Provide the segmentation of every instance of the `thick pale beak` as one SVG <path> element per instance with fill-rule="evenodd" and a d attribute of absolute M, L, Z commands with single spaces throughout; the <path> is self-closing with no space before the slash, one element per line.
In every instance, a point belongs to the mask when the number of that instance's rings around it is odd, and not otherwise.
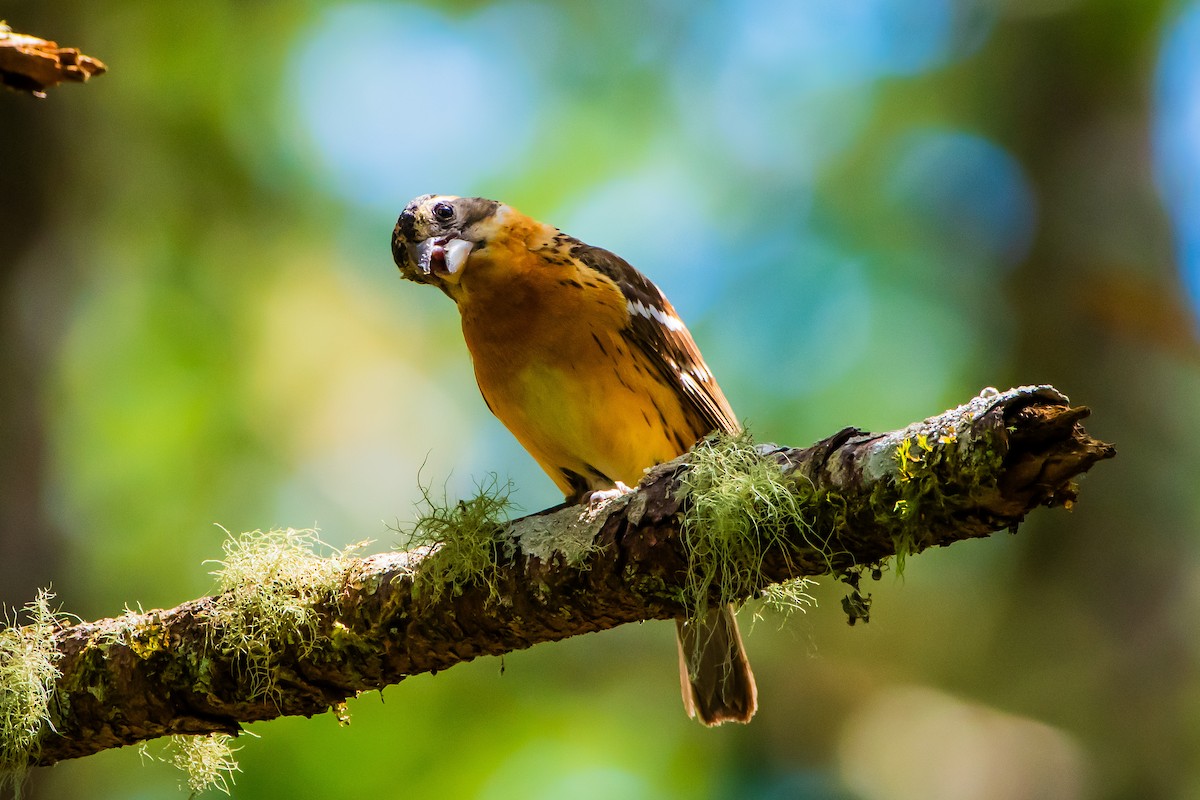
<path fill-rule="evenodd" d="M 409 245 L 411 257 L 421 275 L 428 276 L 435 274 L 446 275 L 456 275 L 465 263 L 473 247 L 472 243 L 462 239 L 451 237 L 430 237 L 415 245 Z"/>

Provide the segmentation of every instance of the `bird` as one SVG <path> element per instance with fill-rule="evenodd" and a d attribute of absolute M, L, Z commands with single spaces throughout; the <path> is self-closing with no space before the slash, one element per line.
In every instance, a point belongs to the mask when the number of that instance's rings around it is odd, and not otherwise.
<path fill-rule="evenodd" d="M 632 490 L 646 469 L 679 456 L 712 431 L 735 433 L 741 426 L 687 328 L 661 290 L 627 261 L 607 250 L 584 243 L 505 204 L 484 198 L 425 194 L 410 201 L 399 216 L 391 240 L 394 260 L 404 278 L 437 287 L 457 305 L 466 344 L 485 404 L 552 479 L 569 503 L 594 503 Z M 688 715 L 708 726 L 749 721 L 757 709 L 757 689 L 731 605 L 710 609 L 700 620 L 676 619 L 683 701 Z"/>

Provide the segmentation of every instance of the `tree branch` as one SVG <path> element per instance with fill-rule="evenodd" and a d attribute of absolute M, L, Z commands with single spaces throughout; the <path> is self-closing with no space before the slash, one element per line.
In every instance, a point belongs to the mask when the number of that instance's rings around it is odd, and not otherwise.
<path fill-rule="evenodd" d="M 56 42 L 14 32 L 0 20 L 0 84 L 16 90 L 28 92 L 39 98 L 44 98 L 46 89 L 66 81 L 85 82 L 95 75 L 104 73 L 107 68 L 101 61 L 81 53 L 78 49 L 61 47 Z"/>
<path fill-rule="evenodd" d="M 635 621 L 684 616 L 689 557 L 682 543 L 681 520 L 696 499 L 680 489 L 694 453 L 650 470 L 636 492 L 592 512 L 580 507 L 559 508 L 526 517 L 501 529 L 487 576 L 441 592 L 420 580 L 437 553 L 391 553 L 338 560 L 333 581 L 311 601 L 310 636 L 285 627 L 259 643 L 269 662 L 269 686 L 254 678 L 245 647 L 221 646 L 225 595 L 201 598 L 174 608 L 60 627 L 52 632 L 59 670 L 39 748 L 27 761 L 43 765 L 169 734 L 237 733 L 241 723 L 284 716 L 320 714 L 363 691 L 378 689 L 412 675 Z M 750 599 L 764 586 L 792 578 L 858 570 L 891 556 L 1014 528 L 1036 506 L 1070 505 L 1076 498 L 1075 478 L 1116 450 L 1088 436 L 1078 422 L 1088 414 L 1050 387 L 1028 387 L 1001 393 L 990 390 L 961 407 L 892 433 L 868 434 L 850 428 L 804 449 L 761 447 L 759 451 L 776 462 L 798 498 L 804 514 L 765 539 L 761 569 L 738 599 Z"/>

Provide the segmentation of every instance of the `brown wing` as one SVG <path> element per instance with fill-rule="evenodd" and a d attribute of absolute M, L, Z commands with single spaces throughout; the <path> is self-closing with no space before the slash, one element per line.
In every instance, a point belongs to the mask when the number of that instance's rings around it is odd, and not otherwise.
<path fill-rule="evenodd" d="M 736 432 L 740 426 L 728 402 L 704 360 L 692 337 L 663 293 L 647 278 L 627 262 L 612 252 L 585 244 L 562 234 L 562 243 L 568 246 L 571 256 L 614 281 L 623 293 L 630 309 L 629 324 L 623 332 L 631 344 L 647 356 L 670 385 L 674 386 L 695 413 L 699 424 L 696 432 L 697 438 L 713 431 Z"/>

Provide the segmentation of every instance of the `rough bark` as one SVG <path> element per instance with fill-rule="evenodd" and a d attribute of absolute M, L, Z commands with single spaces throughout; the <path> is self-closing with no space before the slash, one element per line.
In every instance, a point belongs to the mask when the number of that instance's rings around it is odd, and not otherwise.
<path fill-rule="evenodd" d="M 50 707 L 50 723 L 29 763 L 43 765 L 169 734 L 237 733 L 241 723 L 283 716 L 319 714 L 362 691 L 382 688 L 413 674 L 438 671 L 483 655 L 495 655 L 636 621 L 685 615 L 682 594 L 689 560 L 681 541 L 681 518 L 691 499 L 678 488 L 689 467 L 690 454 L 650 471 L 637 491 L 591 512 L 581 506 L 553 509 L 515 521 L 503 530 L 490 579 L 440 594 L 413 590 L 425 556 L 396 552 L 349 560 L 336 588 L 315 604 L 315 639 L 269 641 L 273 689 L 265 693 L 251 685 L 241 654 L 214 646 L 213 613 L 222 598 L 209 596 L 169 609 L 62 627 L 54 633 L 61 672 Z M 1078 422 L 1089 413 L 1049 387 L 1028 387 L 1001 393 L 989 390 L 965 405 L 896 432 L 870 435 L 850 428 L 804 449 L 764 447 L 759 451 L 775 460 L 803 500 L 804 521 L 770 537 L 761 572 L 741 599 L 750 599 L 760 587 L 792 578 L 861 569 L 902 551 L 912 552 L 1015 527 L 1036 506 L 1070 505 L 1076 497 L 1075 478 L 1116 451 L 1087 435 Z"/>
<path fill-rule="evenodd" d="M 28 35 L 13 32 L 7 25 L 0 23 L 0 84 L 16 90 L 30 93 L 37 97 L 45 97 L 45 90 L 62 82 L 85 82 L 95 75 L 104 73 L 107 68 L 101 60 L 82 54 L 77 48 L 61 47 L 55 42 Z"/>

